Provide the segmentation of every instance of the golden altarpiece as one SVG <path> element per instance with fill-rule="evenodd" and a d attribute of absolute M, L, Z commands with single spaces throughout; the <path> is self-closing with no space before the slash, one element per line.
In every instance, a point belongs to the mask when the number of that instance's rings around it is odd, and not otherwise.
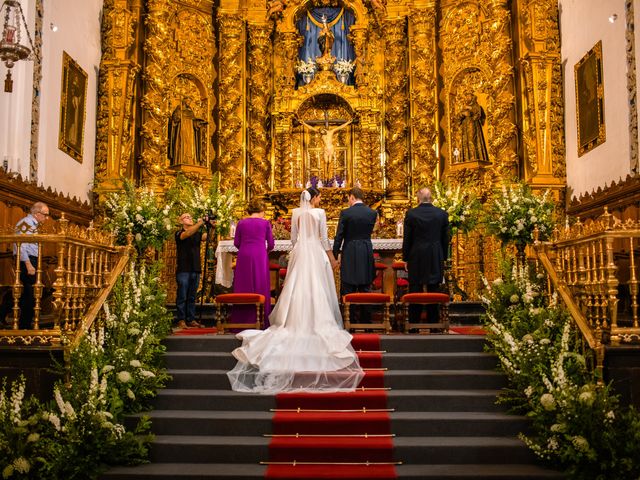
<path fill-rule="evenodd" d="M 324 181 L 323 204 L 334 225 L 349 187 L 359 184 L 382 217 L 381 236 L 395 237 L 395 225 L 413 201 L 415 190 L 438 180 L 464 184 L 482 196 L 502 182 L 521 177 L 536 189 L 552 188 L 560 200 L 565 183 L 562 89 L 557 0 L 364 0 L 219 0 L 105 0 L 102 31 L 103 53 L 100 75 L 96 177 L 99 195 L 118 189 L 124 176 L 162 191 L 178 172 L 205 182 L 218 170 L 224 187 L 241 192 L 243 198 L 265 196 L 272 214 L 288 214 L 306 183 Z M 479 270 L 491 276 L 497 243 L 477 232 L 454 241 L 454 266 L 463 288 L 474 291 Z M 354 68 L 348 75 L 336 75 L 335 64 L 344 59 Z M 301 63 L 315 64 L 310 76 L 301 74 Z"/>

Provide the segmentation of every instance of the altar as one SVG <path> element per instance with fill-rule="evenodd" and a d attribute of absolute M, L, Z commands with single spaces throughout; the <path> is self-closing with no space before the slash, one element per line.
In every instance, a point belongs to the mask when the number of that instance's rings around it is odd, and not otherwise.
<path fill-rule="evenodd" d="M 216 259 L 216 264 L 215 283 L 228 288 L 232 288 L 233 278 L 233 255 L 238 251 L 231 240 L 223 240 L 218 243 L 215 253 Z M 390 267 L 396 253 L 400 253 L 402 248 L 402 238 L 380 239 L 376 238 L 372 240 L 374 252 L 381 252 L 381 261 Z M 391 267 L 385 273 L 383 284 L 383 291 L 392 295 L 394 289 Z M 281 252 L 285 253 L 291 251 L 293 247 L 290 240 L 276 240 L 274 247 L 273 252 Z M 333 247 L 333 238 L 328 241 Z"/>

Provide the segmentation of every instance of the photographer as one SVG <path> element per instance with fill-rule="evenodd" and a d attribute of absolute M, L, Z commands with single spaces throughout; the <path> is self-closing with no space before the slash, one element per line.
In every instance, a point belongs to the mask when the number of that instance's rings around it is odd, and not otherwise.
<path fill-rule="evenodd" d="M 191 215 L 186 212 L 179 216 L 180 229 L 175 235 L 177 251 L 176 260 L 176 279 L 177 287 L 176 310 L 177 328 L 194 327 L 204 327 L 195 320 L 196 308 L 196 295 L 201 273 L 201 258 L 200 251 L 201 242 L 207 239 L 207 234 L 199 230 L 204 224 L 208 228 L 214 225 L 214 218 L 210 215 L 205 215 L 204 219 L 198 219 L 195 223 Z"/>

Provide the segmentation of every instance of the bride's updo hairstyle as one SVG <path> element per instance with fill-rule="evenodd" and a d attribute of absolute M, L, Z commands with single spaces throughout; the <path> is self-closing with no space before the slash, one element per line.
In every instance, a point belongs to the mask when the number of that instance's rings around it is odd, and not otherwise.
<path fill-rule="evenodd" d="M 314 187 L 310 187 L 305 190 L 309 193 L 310 197 L 309 201 L 310 200 L 311 200 L 317 196 L 320 195 L 320 191 L 316 188 Z"/>

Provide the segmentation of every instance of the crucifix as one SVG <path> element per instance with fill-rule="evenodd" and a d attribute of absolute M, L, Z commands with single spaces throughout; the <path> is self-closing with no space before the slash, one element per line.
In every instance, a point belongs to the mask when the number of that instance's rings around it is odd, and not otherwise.
<path fill-rule="evenodd" d="M 335 164 L 336 160 L 335 155 L 334 134 L 339 131 L 345 128 L 353 122 L 353 119 L 346 121 L 343 120 L 337 127 L 329 128 L 328 110 L 324 109 L 324 121 L 315 121 L 312 123 L 324 123 L 323 127 L 316 127 L 302 120 L 300 122 L 311 130 L 320 134 L 323 145 L 323 164 L 322 168 L 325 178 L 331 178 L 331 171 L 332 169 L 335 176 Z"/>

